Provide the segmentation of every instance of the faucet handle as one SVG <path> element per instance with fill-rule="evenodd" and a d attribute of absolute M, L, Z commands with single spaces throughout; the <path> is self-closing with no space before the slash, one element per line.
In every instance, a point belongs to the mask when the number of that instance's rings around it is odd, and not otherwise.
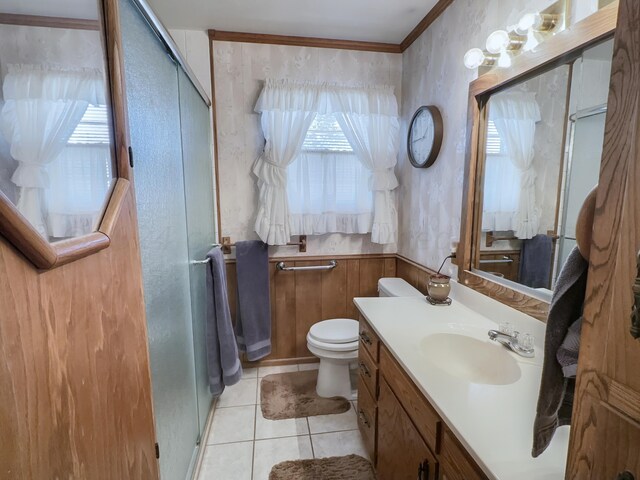
<path fill-rule="evenodd" d="M 510 322 L 506 321 L 505 321 L 499 324 L 499 332 L 510 336 L 515 336 L 515 331 L 514 327 Z"/>
<path fill-rule="evenodd" d="M 535 339 L 533 335 L 526 333 L 524 334 L 518 335 L 518 343 L 520 347 L 526 350 L 533 350 L 535 342 Z"/>

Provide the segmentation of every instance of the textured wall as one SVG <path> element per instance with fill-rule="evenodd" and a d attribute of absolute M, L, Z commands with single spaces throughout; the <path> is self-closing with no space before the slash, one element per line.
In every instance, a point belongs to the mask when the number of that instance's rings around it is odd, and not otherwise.
<path fill-rule="evenodd" d="M 214 46 L 214 59 L 217 112 L 219 179 L 222 234 L 236 240 L 255 239 L 254 225 L 257 208 L 257 190 L 255 177 L 251 172 L 253 164 L 262 151 L 264 140 L 259 121 L 259 116 L 253 110 L 265 77 L 284 78 L 305 81 L 326 81 L 350 84 L 388 84 L 394 86 L 396 95 L 400 103 L 402 64 L 402 55 L 304 47 L 226 42 L 215 41 Z M 307 255 L 330 254 L 391 253 L 396 251 L 395 244 L 384 247 L 370 243 L 368 235 L 353 235 L 332 234 L 309 237 Z M 272 255 L 292 255 L 298 252 L 292 247 L 272 247 Z"/>
<path fill-rule="evenodd" d="M 469 84 L 477 75 L 463 66 L 463 55 L 470 47 L 483 46 L 490 32 L 516 23 L 522 13 L 543 8 L 551 4 L 552 0 L 455 0 L 452 4 L 403 55 L 402 110 L 401 136 L 403 148 L 399 157 L 398 175 L 401 185 L 399 189 L 400 217 L 400 242 L 398 248 L 399 253 L 427 267 L 437 268 L 442 260 L 450 252 L 451 242 L 459 239 L 465 155 L 468 90 Z M 441 109 L 444 121 L 444 139 L 439 158 L 433 167 L 423 170 L 411 168 L 404 146 L 409 121 L 417 107 L 431 103 Z"/>

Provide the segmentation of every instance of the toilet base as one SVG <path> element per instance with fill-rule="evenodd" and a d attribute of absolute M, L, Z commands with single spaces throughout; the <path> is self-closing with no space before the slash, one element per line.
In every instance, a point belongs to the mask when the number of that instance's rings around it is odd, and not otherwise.
<path fill-rule="evenodd" d="M 316 392 L 320 397 L 327 398 L 339 396 L 351 400 L 354 394 L 351 381 L 350 368 L 350 364 L 354 360 L 344 359 L 339 359 L 321 358 L 320 363 L 316 388 Z"/>

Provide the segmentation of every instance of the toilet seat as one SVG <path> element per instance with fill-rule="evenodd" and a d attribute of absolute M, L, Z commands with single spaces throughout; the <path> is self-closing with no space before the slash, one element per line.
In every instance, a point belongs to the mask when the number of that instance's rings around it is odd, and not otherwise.
<path fill-rule="evenodd" d="M 359 325 L 356 320 L 339 318 L 340 319 L 334 319 L 322 321 L 315 324 L 310 328 L 308 335 L 308 339 L 313 339 L 317 345 L 324 344 L 333 345 L 337 347 L 339 345 L 357 343 L 359 332 Z"/>
<path fill-rule="evenodd" d="M 333 343 L 321 342 L 315 339 L 308 333 L 307 338 L 308 344 L 316 348 L 328 351 L 339 352 L 343 352 L 354 351 L 358 350 L 359 346 L 359 342 L 357 341 L 346 343 Z"/>

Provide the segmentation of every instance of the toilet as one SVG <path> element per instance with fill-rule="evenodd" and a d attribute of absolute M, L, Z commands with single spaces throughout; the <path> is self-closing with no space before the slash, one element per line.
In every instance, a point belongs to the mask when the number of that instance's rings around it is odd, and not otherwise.
<path fill-rule="evenodd" d="M 350 367 L 356 363 L 358 357 L 359 337 L 359 324 L 357 320 L 340 318 L 321 321 L 313 325 L 307 335 L 307 346 L 311 353 L 320 359 L 320 363 L 316 388 L 317 394 L 321 397 L 327 398 L 339 396 L 349 399 L 353 398 L 356 386 L 351 384 Z M 403 297 L 416 296 L 425 297 L 418 291 L 401 278 L 381 278 L 378 282 L 379 297 Z"/>

